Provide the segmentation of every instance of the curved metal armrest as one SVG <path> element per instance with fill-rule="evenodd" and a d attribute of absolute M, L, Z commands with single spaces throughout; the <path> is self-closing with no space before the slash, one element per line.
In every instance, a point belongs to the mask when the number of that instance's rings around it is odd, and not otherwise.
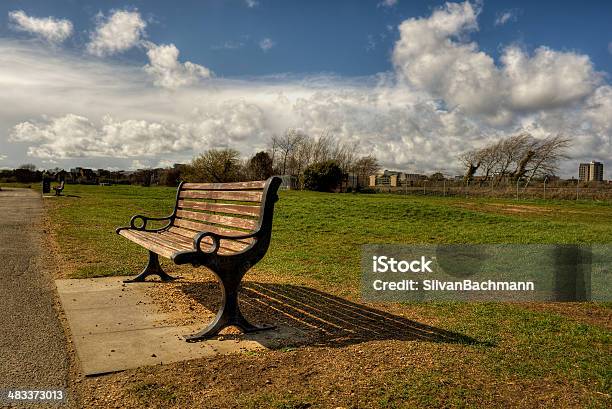
<path fill-rule="evenodd" d="M 119 233 L 119 231 L 126 229 L 132 229 L 142 231 L 157 232 L 168 228 L 171 224 L 174 217 L 174 214 L 164 217 L 149 217 L 142 215 L 134 215 L 130 220 L 130 226 L 122 227 L 116 229 L 116 232 Z M 158 221 L 169 220 L 168 224 L 160 228 L 152 229 L 147 229 L 146 227 L 149 220 Z M 137 227 L 135 223 L 138 219 L 142 220 L 142 226 Z"/>
<path fill-rule="evenodd" d="M 207 231 L 204 231 L 197 234 L 193 239 L 194 247 L 196 251 L 207 254 L 216 254 L 220 246 L 220 240 L 238 240 L 242 239 L 253 238 L 257 236 L 258 232 L 237 236 L 229 236 Z M 207 251 L 203 251 L 200 247 L 202 240 L 207 237 L 211 237 L 213 244 L 211 249 Z"/>
<path fill-rule="evenodd" d="M 142 215 L 134 215 L 130 220 L 130 227 L 134 229 L 146 229 L 146 225 L 149 220 L 158 221 L 167 220 L 171 219 L 174 215 L 170 215 L 165 217 L 149 217 Z M 139 228 L 135 226 L 135 222 L 138 218 L 139 219 L 143 220 L 143 226 Z"/>

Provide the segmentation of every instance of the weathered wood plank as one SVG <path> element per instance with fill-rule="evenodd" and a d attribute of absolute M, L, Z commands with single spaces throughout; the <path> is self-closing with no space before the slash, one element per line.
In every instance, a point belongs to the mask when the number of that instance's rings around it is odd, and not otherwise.
<path fill-rule="evenodd" d="M 177 217 L 196 220 L 214 224 L 235 227 L 247 230 L 254 230 L 257 225 L 257 221 L 250 219 L 241 218 L 198 212 L 183 210 L 177 210 Z"/>
<path fill-rule="evenodd" d="M 179 196 L 181 199 L 190 198 L 204 199 L 227 200 L 250 202 L 261 202 L 263 195 L 261 191 L 212 191 L 194 190 L 181 190 Z"/>
<path fill-rule="evenodd" d="M 228 251 L 229 252 L 237 252 L 241 251 L 246 248 L 249 244 L 231 240 L 221 240 L 220 244 L 220 248 Z M 189 238 L 170 230 L 162 233 L 162 236 L 168 237 L 177 242 L 193 247 L 193 237 Z M 212 239 L 206 238 L 201 242 L 208 246 L 212 246 Z"/>
<path fill-rule="evenodd" d="M 179 235 L 184 237 L 192 242 L 194 237 L 198 232 L 196 231 L 176 226 L 171 226 L 168 231 L 174 234 Z M 254 239 L 250 238 L 249 239 L 231 240 L 233 242 L 244 243 L 242 244 L 248 245 L 252 243 Z M 226 241 L 225 239 L 221 241 Z"/>
<path fill-rule="evenodd" d="M 262 189 L 265 187 L 266 181 L 249 181 L 247 182 L 241 182 L 219 183 L 185 183 L 182 185 L 182 189 L 187 190 L 235 190 Z"/>
<path fill-rule="evenodd" d="M 181 243 L 177 241 L 173 240 L 168 237 L 164 237 L 161 233 L 147 232 L 139 231 L 135 231 L 131 233 L 145 240 L 149 240 L 154 243 L 159 245 L 168 247 L 174 250 L 175 252 L 178 251 L 193 249 L 192 243 Z"/>
<path fill-rule="evenodd" d="M 167 258 L 171 258 L 175 251 L 169 247 L 158 244 L 134 234 L 135 230 L 122 230 L 118 233 L 123 236 L 137 244 L 159 255 Z"/>
<path fill-rule="evenodd" d="M 194 251 L 193 240 L 187 240 L 181 241 L 171 236 L 166 232 L 159 233 L 131 230 L 126 237 L 138 244 L 167 258 L 171 258 L 172 254 L 182 251 Z M 247 244 L 231 241 L 222 240 L 219 249 L 217 253 L 223 255 L 229 255 L 237 253 L 247 247 Z M 212 239 L 205 240 L 202 243 L 202 249 L 212 246 Z"/>
<path fill-rule="evenodd" d="M 196 232 L 208 231 L 224 235 L 234 236 L 238 236 L 248 234 L 247 232 L 225 228 L 219 227 L 220 226 L 209 225 L 184 219 L 175 219 L 174 224 L 176 226 L 181 227 L 192 230 Z"/>
<path fill-rule="evenodd" d="M 251 216 L 260 216 L 260 205 L 255 206 L 223 203 L 203 202 L 188 200 L 179 200 L 178 207 L 184 209 L 190 209 L 210 211 L 231 214 L 235 214 Z"/>

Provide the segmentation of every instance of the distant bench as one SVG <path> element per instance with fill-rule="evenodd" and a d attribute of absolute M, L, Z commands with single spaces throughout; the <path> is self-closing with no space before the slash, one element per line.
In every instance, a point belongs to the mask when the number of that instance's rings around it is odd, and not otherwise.
<path fill-rule="evenodd" d="M 63 190 L 64 190 L 65 184 L 64 180 L 61 180 L 59 185 L 58 186 L 54 186 L 53 189 L 55 191 L 55 195 L 58 196 L 60 196 Z"/>
<path fill-rule="evenodd" d="M 175 279 L 163 271 L 159 263 L 158 255 L 171 259 L 174 263 L 208 267 L 218 277 L 222 292 L 222 305 L 216 317 L 211 324 L 199 332 L 186 337 L 187 341 L 194 341 L 212 337 L 228 326 L 235 325 L 247 333 L 275 327 L 271 326 L 258 327 L 249 323 L 241 313 L 238 302 L 239 285 L 246 272 L 266 255 L 271 238 L 274 204 L 278 200 L 277 191 L 281 183 L 280 177 L 272 177 L 265 181 L 226 183 L 181 183 L 178 187 L 174 212 L 166 217 L 156 218 L 136 215 L 131 218 L 129 227 L 116 228 L 117 233 L 149 250 L 149 261 L 144 270 L 136 277 L 125 282 L 142 282 L 150 275 L 158 275 L 163 282 Z M 158 228 L 147 228 L 148 221 L 168 221 L 165 226 Z"/>

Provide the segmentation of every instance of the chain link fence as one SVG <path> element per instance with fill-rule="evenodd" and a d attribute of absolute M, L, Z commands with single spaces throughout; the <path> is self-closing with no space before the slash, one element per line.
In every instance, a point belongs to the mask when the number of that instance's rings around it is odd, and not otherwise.
<path fill-rule="evenodd" d="M 601 182 L 597 183 L 575 183 L 570 182 L 560 183 L 545 183 L 541 182 L 531 183 L 526 188 L 523 181 L 518 183 L 504 182 L 494 184 L 490 182 L 474 182 L 467 184 L 462 181 L 446 180 L 440 181 L 423 180 L 398 183 L 398 186 L 393 186 L 389 183 L 380 183 L 373 187 L 377 192 L 411 195 L 468 197 L 489 197 L 523 199 L 552 199 L 575 200 L 612 200 L 612 183 Z"/>

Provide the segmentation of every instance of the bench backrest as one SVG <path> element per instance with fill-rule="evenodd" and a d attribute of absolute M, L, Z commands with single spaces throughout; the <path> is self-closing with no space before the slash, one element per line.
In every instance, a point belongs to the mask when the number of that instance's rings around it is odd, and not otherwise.
<path fill-rule="evenodd" d="M 277 199 L 277 191 L 281 181 L 279 177 L 272 177 L 264 181 L 237 182 L 231 183 L 181 183 L 178 189 L 173 223 L 174 227 L 194 232 L 207 231 L 216 232 L 227 235 L 241 235 L 259 230 L 271 228 L 272 216 L 274 203 Z"/>

